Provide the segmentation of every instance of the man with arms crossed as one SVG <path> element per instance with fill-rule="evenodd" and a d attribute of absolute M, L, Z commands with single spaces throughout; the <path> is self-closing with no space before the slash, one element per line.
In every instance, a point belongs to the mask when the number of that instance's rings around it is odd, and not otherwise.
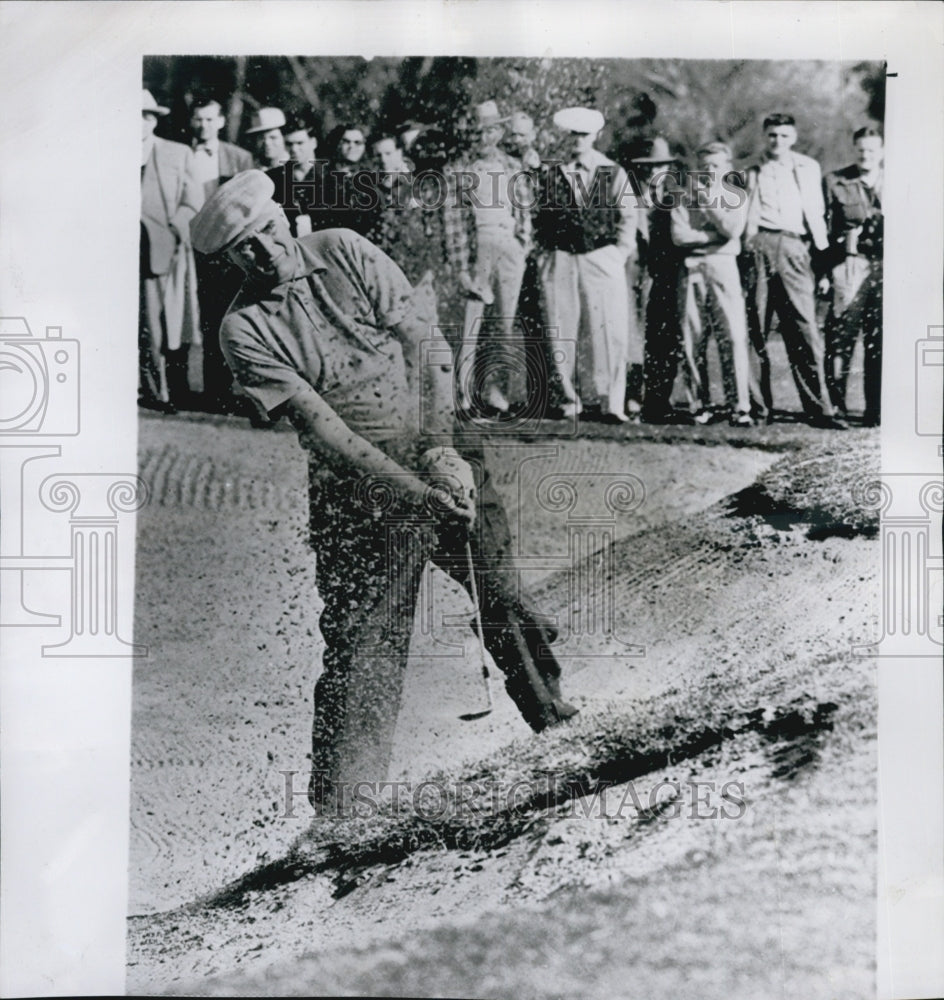
<path fill-rule="evenodd" d="M 679 284 L 679 308 L 681 320 L 685 380 L 694 422 L 700 424 L 711 421 L 711 395 L 707 377 L 706 349 L 709 333 L 713 332 L 717 341 L 730 423 L 735 426 L 752 426 L 748 387 L 748 353 L 745 308 L 737 262 L 741 237 L 746 221 L 746 200 L 743 190 L 725 185 L 725 178 L 731 170 L 731 150 L 724 142 L 707 143 L 698 152 L 698 187 L 672 210 L 671 231 L 673 242 L 686 253 Z"/>
<path fill-rule="evenodd" d="M 506 688 L 530 727 L 538 732 L 577 713 L 560 695 L 560 666 L 550 652 L 551 631 L 521 601 L 505 515 L 479 457 L 471 455 L 475 469 L 452 448 L 453 411 L 451 358 L 422 285 L 415 292 L 392 260 L 365 239 L 348 230 L 325 230 L 295 241 L 280 208 L 272 202 L 272 180 L 252 170 L 220 189 L 192 223 L 193 240 L 200 253 L 225 253 L 247 276 L 222 325 L 223 350 L 240 386 L 269 416 L 286 411 L 309 455 L 311 541 L 317 553 L 318 587 L 324 606 L 319 625 L 325 640 L 323 670 L 315 689 L 311 801 L 318 806 L 355 781 L 385 781 L 401 693 L 417 590 L 429 558 L 471 590 L 465 555 L 465 540 L 471 541 L 486 642 L 496 664 L 506 673 Z M 451 492 L 430 494 L 430 475 L 442 477 Z M 436 364 L 424 364 L 423 346 L 435 348 Z"/>

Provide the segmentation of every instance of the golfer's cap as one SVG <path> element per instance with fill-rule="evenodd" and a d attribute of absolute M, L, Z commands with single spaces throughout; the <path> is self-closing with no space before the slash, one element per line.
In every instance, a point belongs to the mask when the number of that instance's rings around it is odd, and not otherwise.
<path fill-rule="evenodd" d="M 266 208 L 273 205 L 274 181 L 260 170 L 249 170 L 238 174 L 218 189 L 191 221 L 190 226 L 191 238 L 194 249 L 203 254 L 217 254 L 233 245 L 247 232 L 263 213 Z"/>
<path fill-rule="evenodd" d="M 568 107 L 560 110 L 554 114 L 553 119 L 554 125 L 565 131 L 583 134 L 598 133 L 604 126 L 605 120 L 601 112 L 594 109 L 578 107 Z"/>

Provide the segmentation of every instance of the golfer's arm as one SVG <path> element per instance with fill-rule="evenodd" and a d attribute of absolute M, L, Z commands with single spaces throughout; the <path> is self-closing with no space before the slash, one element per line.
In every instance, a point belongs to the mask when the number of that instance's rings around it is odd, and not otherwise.
<path fill-rule="evenodd" d="M 454 419 L 453 368 L 451 349 L 436 324 L 425 325 L 412 320 L 399 325 L 396 332 L 401 344 L 411 398 L 417 402 L 418 408 L 415 417 L 420 438 L 431 446 L 435 444 L 451 446 Z"/>
<path fill-rule="evenodd" d="M 300 391 L 285 404 L 289 418 L 296 429 L 303 447 L 317 455 L 339 476 L 350 479 L 373 477 L 390 484 L 397 493 L 410 503 L 418 505 L 423 503 L 429 487 L 418 476 L 403 467 L 378 448 L 352 430 L 314 389 L 308 388 Z"/>

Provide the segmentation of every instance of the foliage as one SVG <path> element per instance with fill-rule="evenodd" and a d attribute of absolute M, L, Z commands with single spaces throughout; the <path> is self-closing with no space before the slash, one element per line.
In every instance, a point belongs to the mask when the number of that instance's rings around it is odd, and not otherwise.
<path fill-rule="evenodd" d="M 235 142 L 243 133 L 253 109 L 270 104 L 308 116 L 321 136 L 341 121 L 355 121 L 367 127 L 391 127 L 410 119 L 442 129 L 449 156 L 462 144 L 461 118 L 471 104 L 494 98 L 504 112 L 523 109 L 535 119 L 541 152 L 553 156 L 555 135 L 551 119 L 556 108 L 576 104 L 599 108 L 609 120 L 599 145 L 624 162 L 639 151 L 644 140 L 662 133 L 683 157 L 690 157 L 701 142 L 718 137 L 730 143 L 739 164 L 758 155 L 761 149 L 761 123 L 766 113 L 780 109 L 796 115 L 800 137 L 797 148 L 820 160 L 828 170 L 850 161 L 852 130 L 870 120 L 880 121 L 884 113 L 885 64 L 796 61 L 640 59 L 415 57 L 362 59 L 358 57 L 186 57 L 146 57 L 144 69 L 145 83 L 173 109 L 163 134 L 180 140 L 186 136 L 186 102 L 195 91 L 210 90 L 229 106 L 227 136 Z"/>

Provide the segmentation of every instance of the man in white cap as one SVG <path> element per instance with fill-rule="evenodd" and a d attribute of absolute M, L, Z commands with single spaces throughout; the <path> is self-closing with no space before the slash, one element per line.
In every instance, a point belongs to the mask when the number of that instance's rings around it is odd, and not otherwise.
<path fill-rule="evenodd" d="M 155 136 L 154 131 L 159 118 L 168 115 L 169 109 L 158 104 L 150 92 L 144 89 L 142 108 L 141 215 L 139 325 L 139 401 L 142 406 L 170 413 L 188 396 L 187 365 L 190 344 L 200 343 L 199 314 L 195 266 L 190 240 L 189 223 L 202 204 L 201 193 L 193 178 L 193 153 L 188 146 Z"/>
<path fill-rule="evenodd" d="M 283 130 L 286 125 L 286 119 L 282 109 L 271 107 L 264 107 L 258 109 L 252 116 L 251 123 L 245 134 L 252 137 L 255 145 L 257 165 L 264 170 L 279 167 L 290 159 L 286 149 Z"/>
<path fill-rule="evenodd" d="M 444 209 L 446 243 L 450 262 L 466 300 L 462 337 L 457 358 L 457 395 L 459 408 L 470 416 L 499 417 L 511 414 L 511 371 L 521 366 L 515 355 L 513 336 L 516 311 L 531 235 L 531 214 L 532 198 L 529 179 L 520 162 L 499 149 L 505 120 L 491 99 L 474 107 L 471 118 L 472 151 L 448 170 L 449 197 Z"/>
<path fill-rule="evenodd" d="M 528 724 L 537 731 L 560 722 L 577 712 L 560 697 L 560 668 L 548 649 L 553 634 L 521 601 L 507 523 L 478 451 L 470 464 L 453 447 L 452 364 L 425 285 L 412 289 L 399 268 L 378 248 L 351 230 L 324 230 L 295 241 L 280 208 L 272 202 L 273 182 L 261 172 L 250 170 L 221 188 L 192 222 L 193 245 L 202 253 L 224 253 L 246 273 L 244 284 L 221 326 L 223 350 L 243 391 L 267 414 L 288 414 L 309 457 L 311 543 L 317 552 L 318 588 L 324 606 L 319 624 L 325 640 L 324 667 L 315 689 L 311 801 L 319 806 L 357 781 L 386 780 L 419 583 L 429 558 L 470 588 L 464 544 L 471 543 L 487 647 L 506 676 L 506 687 Z M 441 479 L 442 487 L 430 497 L 431 476 Z"/>
<path fill-rule="evenodd" d="M 559 390 L 563 398 L 561 414 L 570 418 L 585 411 L 606 422 L 625 423 L 629 303 L 625 262 L 635 250 L 636 200 L 623 169 L 593 147 L 605 121 L 600 111 L 572 106 L 555 113 L 553 122 L 563 133 L 567 151 L 563 163 L 549 164 L 541 184 L 535 225 L 538 244 L 547 252 L 540 267 L 547 311 L 547 325 L 551 335 Z"/>

